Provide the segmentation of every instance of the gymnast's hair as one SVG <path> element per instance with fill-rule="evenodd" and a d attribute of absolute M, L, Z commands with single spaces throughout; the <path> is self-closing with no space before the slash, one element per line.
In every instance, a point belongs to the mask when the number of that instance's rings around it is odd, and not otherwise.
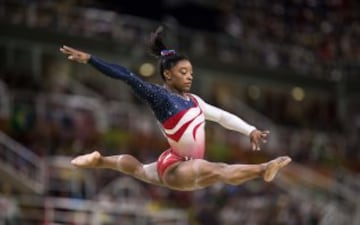
<path fill-rule="evenodd" d="M 159 66 L 160 74 L 163 80 L 165 80 L 164 71 L 170 69 L 176 65 L 179 61 L 183 60 L 187 60 L 189 59 L 185 56 L 176 52 L 175 50 L 169 49 L 168 49 L 164 43 L 162 38 L 161 35 L 163 31 L 163 26 L 159 26 L 156 30 L 155 32 L 151 33 L 149 44 L 150 53 L 156 57 L 159 61 Z"/>

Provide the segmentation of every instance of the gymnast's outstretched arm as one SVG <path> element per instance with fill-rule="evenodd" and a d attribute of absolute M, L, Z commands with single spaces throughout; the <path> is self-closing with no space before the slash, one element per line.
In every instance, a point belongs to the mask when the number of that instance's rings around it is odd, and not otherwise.
<path fill-rule="evenodd" d="M 193 95 L 198 102 L 200 107 L 203 111 L 206 119 L 218 123 L 224 127 L 228 129 L 236 131 L 250 137 L 250 141 L 252 146 L 252 150 L 260 150 L 260 146 L 262 142 L 266 142 L 266 138 L 270 131 L 262 131 L 258 130 L 253 126 L 249 124 L 237 116 L 207 103 L 198 96 Z"/>
<path fill-rule="evenodd" d="M 101 59 L 95 56 L 89 54 L 67 46 L 64 46 L 59 50 L 66 55 L 68 55 L 68 59 L 76 62 L 83 63 L 88 63 L 99 71 L 108 76 L 117 79 L 119 79 L 127 83 L 135 92 L 139 97 L 147 101 L 152 105 L 158 104 L 161 100 L 158 95 L 154 95 L 155 92 L 158 92 L 160 87 L 151 83 L 143 81 L 143 80 L 131 72 L 126 68 L 120 65 L 108 63 Z M 156 100 L 155 96 L 157 96 Z"/>

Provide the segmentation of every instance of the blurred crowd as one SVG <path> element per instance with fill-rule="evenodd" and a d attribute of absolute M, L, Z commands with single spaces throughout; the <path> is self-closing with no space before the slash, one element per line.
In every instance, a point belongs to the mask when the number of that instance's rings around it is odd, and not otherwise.
<path fill-rule="evenodd" d="M 308 1 L 304 0 L 282 1 L 271 1 L 260 0 L 256 1 L 234 1 L 235 8 L 229 4 L 224 11 L 225 31 L 238 41 L 239 47 L 248 46 L 250 51 L 248 51 L 244 54 L 251 57 L 254 54 L 258 54 L 257 58 L 261 58 L 263 63 L 271 67 L 278 67 L 282 68 L 286 67 L 303 74 L 309 74 L 329 79 L 340 79 L 339 75 L 335 72 L 341 68 L 350 67 L 357 62 L 357 69 L 360 58 L 360 48 L 358 40 L 360 36 L 360 25 L 359 21 L 360 11 L 360 4 L 356 1 L 320 1 L 316 0 Z M 356 68 L 348 68 L 353 70 L 354 73 Z"/>
<path fill-rule="evenodd" d="M 222 1 L 213 6 L 220 11 L 211 15 L 197 15 L 197 17 L 208 16 L 217 18 L 220 35 L 213 33 L 205 33 L 198 31 L 179 30 L 176 38 L 183 51 L 204 58 L 210 55 L 224 62 L 234 62 L 248 66 L 265 65 L 270 68 L 287 69 L 299 74 L 337 81 L 346 76 L 357 79 L 356 72 L 359 68 L 360 54 L 360 48 L 358 40 L 360 36 L 360 27 L 359 18 L 360 6 L 356 0 L 342 1 L 297 0 L 289 1 L 274 1 L 258 0 L 256 1 Z M 122 3 L 95 1 L 4 1 L 0 7 L 3 7 L 0 15 L 3 19 L 16 24 L 26 24 L 31 27 L 48 28 L 75 35 L 83 35 L 87 37 L 111 39 L 115 41 L 125 40 L 135 42 L 142 39 L 144 35 L 148 35 L 151 30 L 143 32 L 141 20 L 119 16 L 113 9 L 122 12 L 122 8 L 126 9 L 126 4 L 122 7 Z M 172 17 L 168 14 L 170 10 L 164 7 L 162 13 L 165 20 Z M 181 25 L 181 17 L 171 19 L 171 23 Z"/>

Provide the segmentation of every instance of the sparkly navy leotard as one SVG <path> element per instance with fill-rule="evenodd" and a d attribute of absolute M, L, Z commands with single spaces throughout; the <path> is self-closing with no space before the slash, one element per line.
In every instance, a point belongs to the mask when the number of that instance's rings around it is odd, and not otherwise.
<path fill-rule="evenodd" d="M 161 86 L 144 81 L 124 67 L 119 65 L 107 63 L 96 57 L 92 56 L 89 61 L 90 64 L 103 73 L 111 77 L 123 80 L 132 88 L 137 95 L 148 103 L 152 109 L 157 119 L 161 122 L 163 130 L 173 151 L 180 156 L 194 158 L 202 158 L 204 154 L 204 127 L 205 117 L 197 101 L 193 95 L 189 94 L 189 99 L 185 99 Z"/>
<path fill-rule="evenodd" d="M 157 119 L 162 123 L 173 116 L 182 110 L 195 106 L 193 101 L 186 100 L 175 94 L 170 92 L 165 88 L 158 85 L 147 82 L 144 81 L 124 67 L 119 65 L 107 63 L 100 59 L 96 57 L 92 56 L 89 61 L 90 64 L 103 73 L 113 78 L 120 79 L 124 81 L 131 86 L 134 91 L 138 96 L 146 101 L 150 106 L 154 112 Z"/>

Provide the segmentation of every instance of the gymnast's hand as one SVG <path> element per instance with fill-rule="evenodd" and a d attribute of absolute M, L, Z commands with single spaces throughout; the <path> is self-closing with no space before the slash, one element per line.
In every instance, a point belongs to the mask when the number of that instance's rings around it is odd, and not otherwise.
<path fill-rule="evenodd" d="M 264 131 L 262 131 L 255 129 L 250 134 L 250 140 L 252 148 L 252 150 L 256 151 L 254 150 L 260 151 L 260 147 L 261 143 L 266 143 L 267 141 L 266 139 L 270 132 L 268 130 Z"/>
<path fill-rule="evenodd" d="M 60 51 L 64 54 L 68 56 L 68 59 L 79 63 L 87 63 L 91 56 L 90 54 L 80 51 L 70 47 L 64 45 L 64 46 L 60 48 Z"/>

